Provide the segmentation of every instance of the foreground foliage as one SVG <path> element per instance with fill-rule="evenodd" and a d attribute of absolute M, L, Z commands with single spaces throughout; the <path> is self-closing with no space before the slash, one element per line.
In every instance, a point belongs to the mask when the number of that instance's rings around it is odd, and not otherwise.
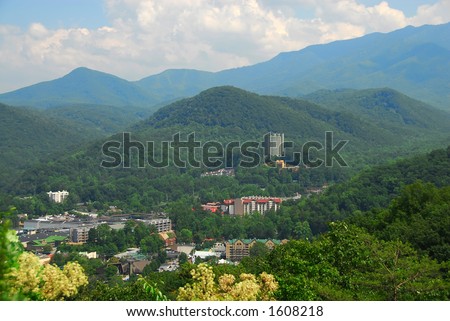
<path fill-rule="evenodd" d="M 269 300 L 273 299 L 274 292 L 278 289 L 278 285 L 273 276 L 264 272 L 257 277 L 253 274 L 243 273 L 240 275 L 238 281 L 233 274 L 225 274 L 219 277 L 216 284 L 213 268 L 201 262 L 196 268 L 191 270 L 191 273 L 193 282 L 185 285 L 179 289 L 177 300 L 186 301 L 242 301 Z"/>
<path fill-rule="evenodd" d="M 78 293 L 79 288 L 87 284 L 88 280 L 82 267 L 76 262 L 69 262 L 61 269 L 54 265 L 46 264 L 42 264 L 37 256 L 28 252 L 24 252 L 14 231 L 9 229 L 10 223 L 8 216 L 13 212 L 11 211 L 0 213 L 1 224 L 0 237 L 0 300 L 62 300 L 72 297 Z"/>
<path fill-rule="evenodd" d="M 86 285 L 88 281 L 81 266 L 76 262 L 70 262 L 66 264 L 62 270 L 55 265 L 45 264 L 41 264 L 38 257 L 28 252 L 24 252 L 19 256 L 18 268 L 13 270 L 11 274 L 12 284 L 13 289 L 12 294 L 14 296 L 22 295 L 26 298 L 34 300 L 61 300 L 69 298 L 77 294 L 79 287 Z"/>

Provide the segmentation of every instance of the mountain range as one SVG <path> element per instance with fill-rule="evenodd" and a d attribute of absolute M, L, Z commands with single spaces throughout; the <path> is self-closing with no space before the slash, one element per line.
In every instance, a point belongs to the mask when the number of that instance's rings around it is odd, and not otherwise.
<path fill-rule="evenodd" d="M 143 107 L 153 111 L 162 104 L 184 97 L 194 96 L 203 90 L 216 86 L 230 85 L 261 94 L 265 94 L 298 97 L 325 89 L 331 90 L 346 88 L 359 89 L 389 87 L 442 109 L 450 109 L 450 31 L 450 23 L 439 25 L 427 25 L 419 27 L 408 27 L 388 33 L 374 33 L 358 38 L 311 46 L 298 51 L 281 53 L 271 60 L 250 66 L 214 72 L 184 69 L 180 70 L 170 70 L 132 82 L 109 74 L 84 68 L 77 68 L 62 78 L 37 84 L 0 95 L 0 102 L 10 105 L 19 105 L 46 108 L 70 104 L 126 106 L 134 111 L 134 107 Z"/>

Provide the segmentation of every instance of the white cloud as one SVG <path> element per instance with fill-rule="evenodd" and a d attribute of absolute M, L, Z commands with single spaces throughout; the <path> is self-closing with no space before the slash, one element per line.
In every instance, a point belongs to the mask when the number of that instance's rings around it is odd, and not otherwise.
<path fill-rule="evenodd" d="M 410 24 L 418 26 L 418 25 L 429 24 L 440 24 L 448 22 L 450 19 L 450 0 L 443 0 L 431 5 L 423 5 L 418 7 L 417 13 L 415 17 L 413 17 L 409 20 Z"/>
<path fill-rule="evenodd" d="M 35 22 L 25 31 L 12 26 L 0 26 L 0 67 L 7 73 L 16 73 L 13 77 L 1 80 L 0 91 L 10 90 L 42 80 L 61 76 L 76 67 L 83 66 L 112 73 L 133 80 L 170 68 L 193 68 L 213 71 L 255 63 L 266 60 L 283 51 L 299 50 L 307 45 L 357 37 L 375 31 L 387 32 L 410 24 L 441 23 L 450 20 L 450 1 L 444 0 L 434 4 L 419 7 L 415 17 L 407 18 L 402 11 L 390 7 L 387 0 L 371 7 L 363 5 L 354 0 L 280 0 L 276 1 L 262 0 L 167 0 L 163 1 L 149 0 L 107 0 L 105 4 L 110 24 L 97 29 L 73 28 L 52 30 L 47 28 L 43 22 Z M 315 16 L 311 18 L 302 18 L 301 11 L 312 11 Z"/>

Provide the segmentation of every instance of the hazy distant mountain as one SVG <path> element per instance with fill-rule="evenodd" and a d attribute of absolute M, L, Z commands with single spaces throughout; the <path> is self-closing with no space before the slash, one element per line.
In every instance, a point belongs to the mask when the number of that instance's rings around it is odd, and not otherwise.
<path fill-rule="evenodd" d="M 156 94 L 161 101 L 168 101 L 185 97 L 193 96 L 206 89 L 219 85 L 221 83 L 217 78 L 217 73 L 186 69 L 170 69 L 172 70 L 167 70 L 157 75 L 146 77 L 134 83 L 143 89 Z"/>
<path fill-rule="evenodd" d="M 231 85 L 259 93 L 295 96 L 306 94 L 322 89 L 390 87 L 413 97 L 444 109 L 450 109 L 450 42 L 450 23 L 435 26 L 409 27 L 385 34 L 375 33 L 354 39 L 334 42 L 328 44 L 311 46 L 299 51 L 281 53 L 269 61 L 246 67 L 227 70 L 215 73 L 201 73 L 197 71 L 173 70 L 146 78 L 136 83 L 150 91 L 154 90 L 153 84 L 165 83 L 165 92 L 174 93 L 172 97 L 184 94 L 191 94 L 197 90 L 219 85 Z"/>
<path fill-rule="evenodd" d="M 62 78 L 38 84 L 0 95 L 0 102 L 12 105 L 23 105 L 43 108 L 68 104 L 96 104 L 118 106 L 135 106 L 152 107 L 156 104 L 194 95 L 206 89 L 216 86 L 231 85 L 258 93 L 296 97 L 322 89 L 332 89 L 349 88 L 357 89 L 389 87 L 443 109 L 450 109 L 450 23 L 441 25 L 409 27 L 388 33 L 374 33 L 358 38 L 321 45 L 314 45 L 298 51 L 281 53 L 271 60 L 250 66 L 215 72 L 209 72 L 187 69 L 166 71 L 135 82 L 130 82 L 111 75 L 83 68 L 78 68 Z"/>
<path fill-rule="evenodd" d="M 71 104 L 81 104 L 121 106 L 142 106 L 149 107 L 154 105 L 157 101 L 150 95 L 139 87 L 132 83 L 118 77 L 105 73 L 81 67 L 74 70 L 65 76 L 55 80 L 40 83 L 11 92 L 0 95 L 0 101 L 4 104 L 30 106 L 40 108 L 46 108 Z"/>

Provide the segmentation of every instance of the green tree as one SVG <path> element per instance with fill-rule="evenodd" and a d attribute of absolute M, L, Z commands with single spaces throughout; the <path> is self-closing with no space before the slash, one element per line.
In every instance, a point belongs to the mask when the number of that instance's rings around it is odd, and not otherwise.
<path fill-rule="evenodd" d="M 186 228 L 182 228 L 184 229 L 181 229 L 180 233 L 178 233 L 178 241 L 181 243 L 188 243 L 188 244 L 192 243 L 193 239 L 193 235 L 192 231 Z"/>
<path fill-rule="evenodd" d="M 311 241 L 312 239 L 312 231 L 308 222 L 306 221 L 302 221 L 304 222 L 297 222 L 295 225 L 293 233 L 295 239 Z"/>
<path fill-rule="evenodd" d="M 269 253 L 269 250 L 265 244 L 260 242 L 257 242 L 250 248 L 249 253 L 250 257 L 263 257 Z"/>
<path fill-rule="evenodd" d="M 186 253 L 182 252 L 182 254 L 181 252 L 178 258 L 179 262 L 180 266 L 181 265 L 187 262 L 188 261 L 188 257 Z"/>
<path fill-rule="evenodd" d="M 50 254 L 52 252 L 53 248 L 50 244 L 47 244 L 43 246 L 42 252 L 45 254 Z"/>
<path fill-rule="evenodd" d="M 154 234 L 147 236 L 141 240 L 140 245 L 140 250 L 142 253 L 149 254 L 157 254 L 160 250 L 163 245 L 164 247 L 164 243 L 161 239 L 158 234 Z"/>
<path fill-rule="evenodd" d="M 291 241 L 274 249 L 269 255 L 267 261 L 269 265 L 268 271 L 276 276 L 280 286 L 276 297 L 281 300 L 447 300 L 449 296 L 450 286 L 446 273 L 447 269 L 446 265 L 437 263 L 426 256 L 420 255 L 408 244 L 397 241 L 381 241 L 361 228 L 342 222 L 330 224 L 330 231 L 312 242 L 302 241 Z"/>
<path fill-rule="evenodd" d="M 23 250 L 23 249 L 14 231 L 10 229 L 11 225 L 10 217 L 13 215 L 14 208 L 0 213 L 0 285 L 0 300 L 13 300 L 19 298 L 13 294 L 13 288 L 12 283 L 14 279 L 11 274 L 19 267 L 19 258 Z"/>

